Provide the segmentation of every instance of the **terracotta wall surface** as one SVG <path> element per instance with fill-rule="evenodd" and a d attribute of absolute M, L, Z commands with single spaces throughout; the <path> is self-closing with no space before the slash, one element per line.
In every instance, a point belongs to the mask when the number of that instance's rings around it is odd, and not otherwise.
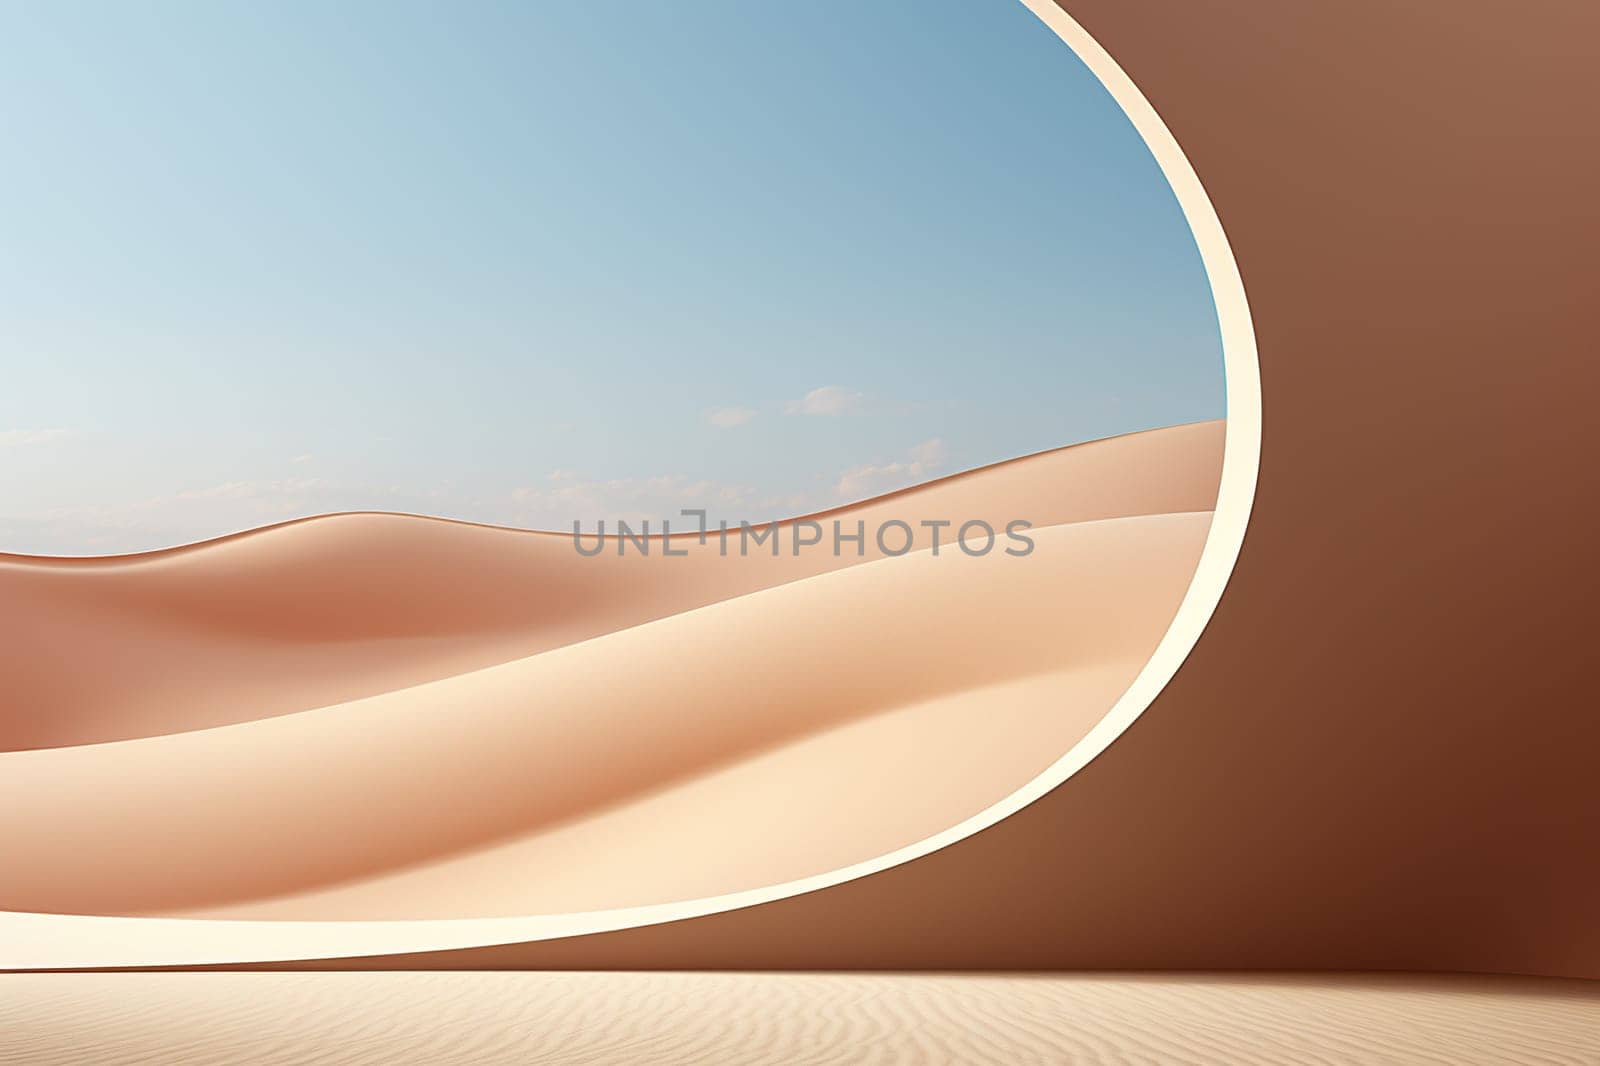
<path fill-rule="evenodd" d="M 1238 568 L 1209 628 L 1166 691 L 1100 758 L 1041 801 L 974 837 L 907 865 L 806 896 L 711 917 L 565 941 L 328 964 L 333 966 L 664 968 L 1389 968 L 1498 971 L 1600 977 L 1600 711 L 1596 622 L 1600 368 L 1594 331 L 1600 275 L 1600 137 L 1595 136 L 1600 5 L 1574 0 L 1355 0 L 1061 1 L 1131 74 L 1170 126 L 1208 188 L 1237 254 L 1258 329 L 1265 415 L 1259 495 Z"/>

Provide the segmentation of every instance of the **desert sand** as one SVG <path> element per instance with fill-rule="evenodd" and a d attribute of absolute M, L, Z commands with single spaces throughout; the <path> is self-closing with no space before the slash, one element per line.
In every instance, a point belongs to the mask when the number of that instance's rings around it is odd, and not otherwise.
<path fill-rule="evenodd" d="M 577 555 L 568 536 L 503 530 L 411 516 L 355 515 L 312 519 L 165 552 L 90 560 L 0 559 L 0 590 L 9 604 L 0 670 L 7 694 L 0 735 L 0 909 L 48 913 L 302 920 L 456 918 L 569 913 L 694 899 L 796 880 L 870 859 L 938 833 L 1011 794 L 1061 756 L 1105 714 L 1155 649 L 1185 593 L 1207 534 L 1220 465 L 1222 424 L 1202 423 L 1094 442 L 967 473 L 825 514 L 825 521 L 1030 520 L 1035 550 L 1025 557 L 932 550 L 926 538 L 908 555 L 805 553 L 723 558 L 712 543 L 676 537 L 688 556 Z"/>
<path fill-rule="evenodd" d="M 714 1063 L 738 1066 L 841 1063 L 1096 1064 L 1265 1064 L 1578 1066 L 1600 1061 L 1600 991 L 1593 983 L 1522 978 L 1373 976 L 762 974 L 734 973 L 328 973 L 0 975 L 0 1063 L 48 1064 L 182 1062 L 195 1064 L 308 1062 L 340 1066 L 370 1063 Z"/>

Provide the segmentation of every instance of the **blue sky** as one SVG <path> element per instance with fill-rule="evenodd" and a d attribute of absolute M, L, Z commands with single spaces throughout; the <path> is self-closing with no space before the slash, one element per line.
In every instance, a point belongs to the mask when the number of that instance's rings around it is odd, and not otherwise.
<path fill-rule="evenodd" d="M 40 3 L 0 0 L 0 198 L 0 550 L 76 554 L 155 548 L 308 513 L 375 507 L 539 527 L 708 504 L 730 517 L 768 518 L 1071 442 L 1224 413 L 1220 340 L 1202 265 L 1173 196 L 1132 126 L 1078 59 L 1016 0 L 951 0 L 917 7 L 877 0 L 777 5 L 721 0 L 674 3 Z"/>

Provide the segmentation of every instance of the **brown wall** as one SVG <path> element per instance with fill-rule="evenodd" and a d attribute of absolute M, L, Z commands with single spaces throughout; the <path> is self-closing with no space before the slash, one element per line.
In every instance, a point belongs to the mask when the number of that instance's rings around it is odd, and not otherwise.
<path fill-rule="evenodd" d="M 1259 334 L 1265 422 L 1259 496 L 1238 569 L 1207 632 L 1164 695 L 1094 763 L 1037 804 L 969 840 L 894 870 L 796 899 L 671 925 L 557 942 L 373 961 L 392 965 L 675 968 L 1287 967 L 1488 970 L 1600 977 L 1600 734 L 1595 619 L 1600 362 L 1591 329 L 1600 274 L 1600 138 L 1595 135 L 1600 5 L 1586 0 L 1276 0 L 1061 0 L 1144 89 L 1197 167 L 1237 253 Z"/>

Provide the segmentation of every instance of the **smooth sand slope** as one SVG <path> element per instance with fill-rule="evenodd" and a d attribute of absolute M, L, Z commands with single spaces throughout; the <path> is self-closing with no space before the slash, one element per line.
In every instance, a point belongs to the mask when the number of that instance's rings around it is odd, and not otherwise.
<path fill-rule="evenodd" d="M 1027 558 L 922 550 L 896 558 L 836 559 L 827 552 L 721 559 L 712 544 L 687 558 L 579 558 L 566 539 L 412 518 L 367 516 L 308 521 L 166 554 L 90 562 L 9 561 L 0 573 L 43 622 L 20 630 L 5 668 L 52 713 L 9 703 L 13 748 L 49 735 L 56 747 L 0 753 L 0 910 L 90 914 L 317 919 L 461 917 L 566 913 L 695 898 L 792 880 L 872 858 L 945 829 L 1011 793 L 1063 754 L 1106 712 L 1155 649 L 1187 587 L 1210 524 L 1222 427 L 1206 423 L 1041 454 L 844 510 L 847 520 L 1029 517 L 1036 548 Z"/>
<path fill-rule="evenodd" d="M 321 1063 L 330 1066 L 401 1063 L 714 1064 L 721 1066 L 938 1063 L 1175 1066 L 1182 1064 L 1393 1066 L 1459 1064 L 1518 1066 L 1586 1066 L 1600 1060 L 1600 987 L 1585 982 L 1481 977 L 1121 975 L 1084 976 L 672 973 L 388 973 L 353 974 L 109 974 L 0 976 L 0 1063 L 32 1066 L 139 1063 Z"/>

